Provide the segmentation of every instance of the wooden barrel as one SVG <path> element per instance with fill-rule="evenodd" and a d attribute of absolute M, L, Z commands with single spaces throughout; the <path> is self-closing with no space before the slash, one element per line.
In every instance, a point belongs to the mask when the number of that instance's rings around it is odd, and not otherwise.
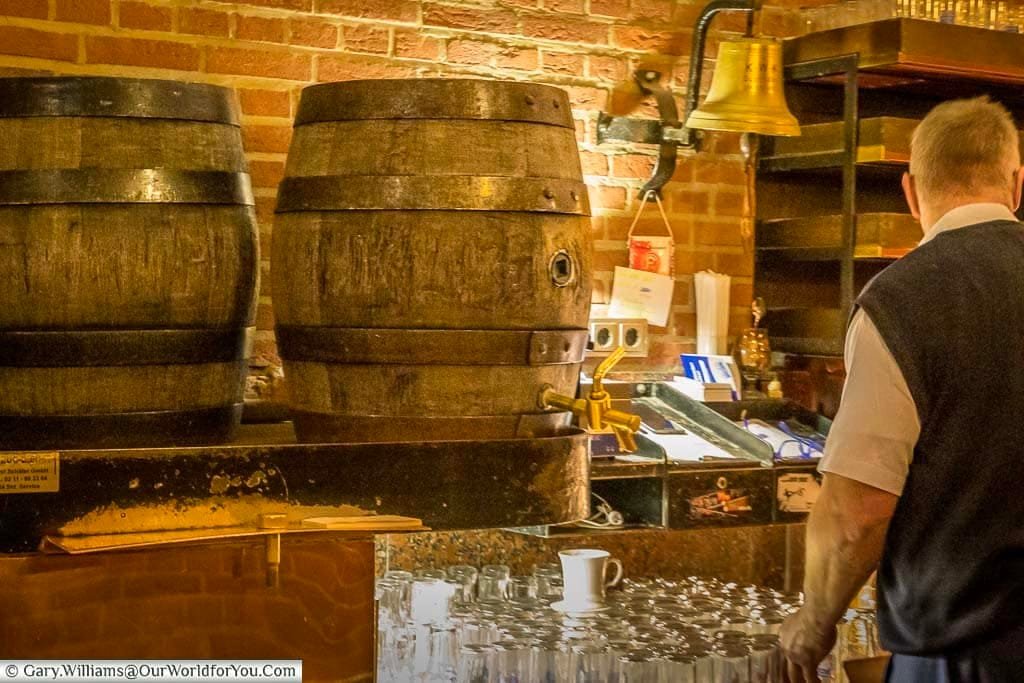
<path fill-rule="evenodd" d="M 271 266 L 276 332 L 298 437 L 306 441 L 394 441 L 507 437 L 546 433 L 566 423 L 567 415 L 544 412 L 537 398 L 544 385 L 574 394 L 586 343 L 591 284 L 591 243 L 588 206 L 568 99 L 562 90 L 542 85 L 493 81 L 424 79 L 356 81 L 310 86 L 303 91 L 277 207 Z"/>
<path fill-rule="evenodd" d="M 227 441 L 239 421 L 253 321 L 259 262 L 253 202 L 233 92 L 215 86 L 158 81 L 103 78 L 21 78 L 0 80 L 0 418 L 0 448 L 57 448 L 204 444 Z"/>

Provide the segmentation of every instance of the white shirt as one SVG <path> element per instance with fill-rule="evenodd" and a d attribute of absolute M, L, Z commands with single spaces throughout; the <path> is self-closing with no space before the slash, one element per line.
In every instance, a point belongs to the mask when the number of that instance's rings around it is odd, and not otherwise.
<path fill-rule="evenodd" d="M 862 309 L 853 315 L 847 334 L 844 353 L 847 376 L 839 410 L 829 434 L 819 471 L 837 474 L 897 495 L 902 493 L 920 431 L 920 423 L 915 403 L 899 367 L 871 319 Z M 1017 220 L 1006 206 L 993 203 L 976 203 L 958 207 L 943 215 L 919 243 L 924 244 L 943 232 L 995 220 Z"/>

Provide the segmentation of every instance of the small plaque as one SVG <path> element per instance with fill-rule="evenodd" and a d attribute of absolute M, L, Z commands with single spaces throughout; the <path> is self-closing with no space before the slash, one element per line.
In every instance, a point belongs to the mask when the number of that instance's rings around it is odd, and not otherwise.
<path fill-rule="evenodd" d="M 52 493 L 59 491 L 59 452 L 34 451 L 22 452 L 10 451 L 12 452 L 0 452 L 0 494 Z"/>
<path fill-rule="evenodd" d="M 813 474 L 787 474 L 779 477 L 777 483 L 777 499 L 780 512 L 805 513 L 810 512 L 820 493 L 820 485 Z"/>

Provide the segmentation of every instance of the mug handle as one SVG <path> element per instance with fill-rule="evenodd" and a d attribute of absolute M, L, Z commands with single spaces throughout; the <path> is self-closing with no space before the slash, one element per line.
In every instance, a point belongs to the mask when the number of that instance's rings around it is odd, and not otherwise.
<path fill-rule="evenodd" d="M 620 582 L 623 577 L 623 563 L 618 559 L 609 557 L 608 564 L 616 566 L 616 573 L 614 578 L 610 581 L 606 582 L 605 586 L 606 588 L 615 587 Z"/>

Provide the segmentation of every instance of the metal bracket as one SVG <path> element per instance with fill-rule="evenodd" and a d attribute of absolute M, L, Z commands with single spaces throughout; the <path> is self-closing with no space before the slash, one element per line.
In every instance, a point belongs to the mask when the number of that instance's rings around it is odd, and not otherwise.
<path fill-rule="evenodd" d="M 703 9 L 695 24 L 684 115 L 680 120 L 673 93 L 661 85 L 661 73 L 642 69 L 633 76 L 643 94 L 655 97 L 659 113 L 659 121 L 613 116 L 601 112 L 598 119 L 597 134 L 598 145 L 608 142 L 627 142 L 659 145 L 659 154 L 653 175 L 641 189 L 640 196 L 645 196 L 649 191 L 659 192 L 674 174 L 679 147 L 694 150 L 699 149 L 700 131 L 685 127 L 684 123 L 698 104 L 706 36 L 712 19 L 720 11 L 744 11 L 752 15 L 761 7 L 761 0 L 711 0 Z M 753 21 L 748 21 L 748 33 L 752 31 Z"/>

